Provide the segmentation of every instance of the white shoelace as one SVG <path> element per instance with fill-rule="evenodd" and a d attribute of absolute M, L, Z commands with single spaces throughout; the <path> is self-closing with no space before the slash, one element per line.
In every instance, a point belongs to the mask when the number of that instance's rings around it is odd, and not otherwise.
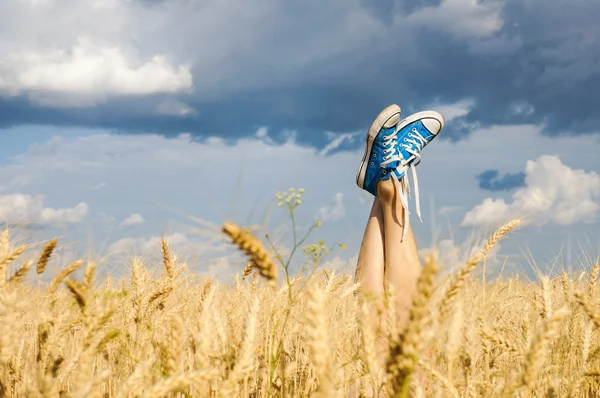
<path fill-rule="evenodd" d="M 398 191 L 402 205 L 404 209 L 402 242 L 406 235 L 408 229 L 410 213 L 408 209 L 408 201 L 407 197 L 410 193 L 410 187 L 406 176 L 409 168 L 412 169 L 413 182 L 415 195 L 416 212 L 419 219 L 422 223 L 420 208 L 418 181 L 415 167 L 421 162 L 420 151 L 427 142 L 414 127 L 406 138 L 404 140 L 406 143 L 401 144 L 411 156 L 407 159 L 404 159 L 401 153 L 396 150 L 397 146 L 397 141 L 396 137 L 399 131 L 398 126 L 390 136 L 384 136 L 385 155 L 380 167 L 384 167 L 393 162 L 397 161 L 401 164 L 397 168 L 400 172 L 405 171 L 405 176 L 401 184 L 395 173 L 392 173 L 392 179 Z M 416 163 L 414 163 L 407 167 L 407 163 L 413 159 L 417 159 Z M 413 146 L 418 149 L 413 150 Z"/>

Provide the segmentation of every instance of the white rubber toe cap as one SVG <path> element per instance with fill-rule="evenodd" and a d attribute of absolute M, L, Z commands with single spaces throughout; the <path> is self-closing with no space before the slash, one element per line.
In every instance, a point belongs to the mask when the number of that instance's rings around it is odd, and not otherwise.
<path fill-rule="evenodd" d="M 441 116 L 438 118 L 428 118 L 422 119 L 422 122 L 425 127 L 431 134 L 436 135 L 442 130 L 444 123 L 443 119 Z"/>

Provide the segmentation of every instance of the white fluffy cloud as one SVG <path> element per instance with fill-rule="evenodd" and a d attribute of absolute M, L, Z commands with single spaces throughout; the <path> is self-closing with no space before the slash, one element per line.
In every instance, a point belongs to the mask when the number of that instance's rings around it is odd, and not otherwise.
<path fill-rule="evenodd" d="M 345 206 L 343 200 L 344 195 L 342 192 L 338 192 L 334 197 L 334 204 L 330 206 L 325 206 L 319 209 L 318 218 L 324 221 L 336 221 L 341 219 L 345 217 Z"/>
<path fill-rule="evenodd" d="M 347 133 L 336 135 L 329 133 L 331 140 L 321 151 L 320 154 L 324 156 L 330 153 L 338 148 L 346 141 L 352 142 L 359 134 L 364 134 L 364 132 L 359 132 L 357 133 Z"/>
<path fill-rule="evenodd" d="M 18 193 L 12 194 L 0 195 L 0 223 L 13 224 L 63 225 L 68 224 L 74 224 L 82 222 L 88 214 L 88 205 L 82 202 L 71 208 L 56 209 L 44 206 L 44 198 L 41 196 L 34 197 L 29 195 Z"/>
<path fill-rule="evenodd" d="M 121 222 L 121 226 L 127 227 L 130 226 L 138 225 L 144 223 L 145 221 L 144 217 L 139 213 L 133 213 Z"/>
<path fill-rule="evenodd" d="M 517 190 L 512 196 L 512 201 L 508 203 L 502 198 L 495 199 L 487 198 L 481 203 L 465 214 L 462 224 L 468 226 L 498 224 L 511 217 L 524 216 L 533 223 L 540 225 L 551 223 L 559 225 L 568 225 L 580 222 L 594 222 L 600 206 L 600 176 L 594 171 L 587 172 L 580 169 L 573 169 L 563 164 L 557 156 L 544 155 L 533 161 L 528 161 L 525 170 L 526 176 L 525 180 L 526 186 Z"/>
<path fill-rule="evenodd" d="M 467 115 L 470 111 L 474 104 L 474 99 L 465 99 L 458 102 L 451 104 L 435 104 L 430 107 L 443 115 L 445 122 L 448 122 L 456 118 Z"/>
<path fill-rule="evenodd" d="M 503 22 L 501 16 L 502 6 L 502 2 L 496 0 L 483 2 L 476 0 L 442 0 L 439 6 L 433 6 L 424 8 L 419 10 L 408 17 L 408 23 L 417 25 L 432 29 L 441 30 L 460 38 L 479 37 L 486 37 L 493 34 L 502 28 Z"/>
<path fill-rule="evenodd" d="M 172 67 L 163 55 L 154 55 L 151 59 L 136 65 L 128 59 L 120 47 L 97 44 L 86 38 L 79 38 L 75 46 L 69 50 L 26 51 L 8 54 L 0 58 L 0 89 L 14 95 L 23 92 L 29 93 L 40 102 L 53 102 L 56 94 L 75 95 L 77 100 L 68 105 L 86 104 L 101 100 L 111 95 L 144 95 L 156 93 L 172 93 L 190 89 L 192 85 L 192 76 L 188 68 L 183 66 Z M 81 96 L 88 100 L 81 102 Z M 58 97 L 58 102 L 66 99 Z M 172 107 L 167 109 L 172 111 Z"/>

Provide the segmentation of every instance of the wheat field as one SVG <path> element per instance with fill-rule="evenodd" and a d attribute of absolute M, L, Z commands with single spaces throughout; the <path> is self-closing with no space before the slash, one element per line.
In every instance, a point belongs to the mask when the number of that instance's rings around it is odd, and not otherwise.
<path fill-rule="evenodd" d="M 600 265 L 595 262 L 583 274 L 546 276 L 537 283 L 501 277 L 484 285 L 471 274 L 498 241 L 520 224 L 517 219 L 499 228 L 481 252 L 474 255 L 456 275 L 441 276 L 435 252 L 426 257 L 407 324 L 398 326 L 392 290 L 381 300 L 358 300 L 353 275 L 341 275 L 318 266 L 297 276 L 289 274 L 282 257 L 267 250 L 264 241 L 231 222 L 222 226 L 222 235 L 249 257 L 249 264 L 228 284 L 192 275 L 163 240 L 161 264 L 145 264 L 137 258 L 124 265 L 130 274 L 121 280 L 96 278 L 96 263 L 80 261 L 67 265 L 46 284 L 26 283 L 27 274 L 41 276 L 58 242 L 51 239 L 34 261 L 21 262 L 27 246 L 14 244 L 7 229 L 0 236 L 0 397 L 375 397 L 591 397 L 600 396 L 600 312 L 597 281 Z M 316 264 L 327 248 L 321 242 L 303 246 L 307 259 Z M 300 201 L 298 193 L 295 201 L 280 198 L 291 214 Z M 375 313 L 382 319 L 377 328 L 369 321 Z"/>

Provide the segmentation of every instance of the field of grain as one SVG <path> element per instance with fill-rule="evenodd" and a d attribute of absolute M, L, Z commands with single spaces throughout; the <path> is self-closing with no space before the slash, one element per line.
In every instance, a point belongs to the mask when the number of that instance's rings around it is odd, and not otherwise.
<path fill-rule="evenodd" d="M 26 246 L 14 245 L 8 230 L 0 234 L 0 397 L 359 397 L 387 396 L 406 397 L 594 397 L 600 395 L 600 308 L 598 304 L 598 262 L 581 274 L 542 277 L 539 283 L 501 277 L 484 285 L 472 275 L 493 245 L 519 223 L 515 220 L 499 229 L 490 239 L 483 252 L 476 255 L 456 274 L 446 278 L 436 275 L 440 267 L 434 252 L 426 258 L 407 326 L 398 327 L 392 292 L 380 302 L 357 300 L 353 275 L 340 275 L 318 266 L 320 257 L 328 250 L 324 244 L 294 240 L 312 266 L 300 275 L 288 275 L 287 260 L 266 250 L 268 243 L 234 224 L 224 224 L 222 234 L 251 259 L 248 266 L 228 284 L 193 276 L 164 243 L 162 264 L 143 264 L 138 258 L 125 265 L 130 275 L 121 280 L 95 278 L 96 264 L 81 261 L 69 264 L 48 283 L 37 285 L 24 282 L 28 274 L 43 274 L 57 242 L 50 240 L 36 261 L 22 262 Z M 290 200 L 278 196 L 291 215 L 300 201 L 298 195 Z M 382 321 L 376 329 L 368 320 L 380 314 Z"/>

